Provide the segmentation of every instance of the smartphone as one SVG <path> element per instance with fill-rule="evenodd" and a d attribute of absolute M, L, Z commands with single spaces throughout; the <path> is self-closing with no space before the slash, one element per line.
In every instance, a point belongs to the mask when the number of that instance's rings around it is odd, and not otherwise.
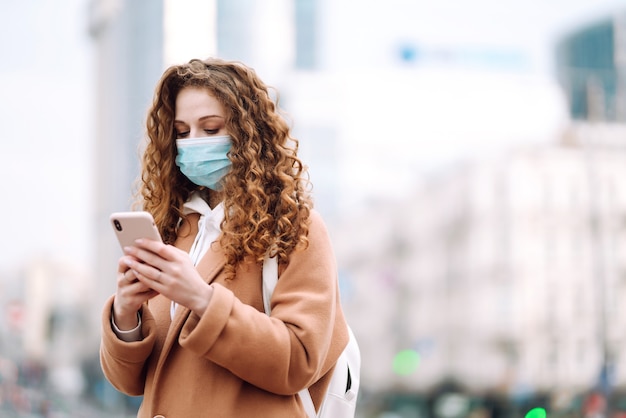
<path fill-rule="evenodd" d="M 122 249 L 125 247 L 134 245 L 134 241 L 141 238 L 148 238 L 162 242 L 160 234 L 152 216 L 149 212 L 141 211 L 133 211 L 131 212 L 118 212 L 111 214 L 110 219 L 112 226 L 120 245 Z"/>

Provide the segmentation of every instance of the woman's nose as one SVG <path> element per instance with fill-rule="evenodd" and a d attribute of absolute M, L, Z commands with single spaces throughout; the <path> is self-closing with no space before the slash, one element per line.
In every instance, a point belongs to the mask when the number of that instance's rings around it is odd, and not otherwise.
<path fill-rule="evenodd" d="M 206 133 L 201 129 L 192 127 L 190 128 L 189 137 L 192 138 L 196 138 L 206 136 Z"/>

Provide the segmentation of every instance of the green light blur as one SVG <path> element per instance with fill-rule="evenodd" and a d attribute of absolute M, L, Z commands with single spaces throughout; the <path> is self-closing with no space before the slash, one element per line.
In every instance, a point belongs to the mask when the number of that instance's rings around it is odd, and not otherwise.
<path fill-rule="evenodd" d="M 525 416 L 525 418 L 546 418 L 547 416 L 546 410 L 543 408 L 538 407 L 530 410 Z"/>
<path fill-rule="evenodd" d="M 393 369 L 396 374 L 401 375 L 408 375 L 416 371 L 419 364 L 420 360 L 419 354 L 413 350 L 408 349 L 398 352 L 393 360 Z"/>

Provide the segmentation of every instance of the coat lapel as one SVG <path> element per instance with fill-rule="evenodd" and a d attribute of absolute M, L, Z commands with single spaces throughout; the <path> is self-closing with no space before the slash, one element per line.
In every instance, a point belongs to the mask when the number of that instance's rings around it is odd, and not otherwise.
<path fill-rule="evenodd" d="M 205 282 L 209 284 L 213 282 L 222 270 L 226 262 L 226 258 L 219 243 L 215 242 L 195 267 Z M 169 328 L 167 334 L 157 368 L 159 370 L 172 347 L 177 340 L 183 326 L 190 313 L 189 309 L 179 305 L 176 310 Z M 189 215 L 181 227 L 179 237 L 176 241 L 175 246 L 188 252 L 192 245 L 198 230 L 198 223 L 199 215 L 194 213 Z"/>

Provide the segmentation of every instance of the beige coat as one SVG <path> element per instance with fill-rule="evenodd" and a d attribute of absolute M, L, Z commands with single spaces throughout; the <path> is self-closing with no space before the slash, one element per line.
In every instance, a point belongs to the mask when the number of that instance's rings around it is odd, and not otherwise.
<path fill-rule="evenodd" d="M 184 307 L 178 306 L 174 319 L 170 321 L 170 300 L 158 295 L 141 308 L 143 341 L 127 343 L 119 340 L 111 329 L 112 296 L 105 305 L 102 318 L 101 366 L 108 380 L 124 394 L 145 396 L 137 417 L 192 418 L 196 417 L 235 418 L 290 418 L 307 417 L 297 394 L 301 389 L 312 385 L 311 395 L 318 408 L 328 383 L 329 373 L 348 340 L 348 333 L 340 303 L 335 260 L 327 230 L 319 214 L 312 210 L 308 249 L 293 252 L 288 264 L 280 269 L 280 277 L 271 301 L 271 318 L 263 312 L 261 265 L 247 263 L 239 267 L 234 280 L 225 280 L 223 272 L 225 256 L 216 243 L 197 265 L 198 271 L 215 290 L 205 314 L 200 318 Z M 188 250 L 197 232 L 197 214 L 190 215 L 192 230 L 177 240 L 176 246 Z"/>

